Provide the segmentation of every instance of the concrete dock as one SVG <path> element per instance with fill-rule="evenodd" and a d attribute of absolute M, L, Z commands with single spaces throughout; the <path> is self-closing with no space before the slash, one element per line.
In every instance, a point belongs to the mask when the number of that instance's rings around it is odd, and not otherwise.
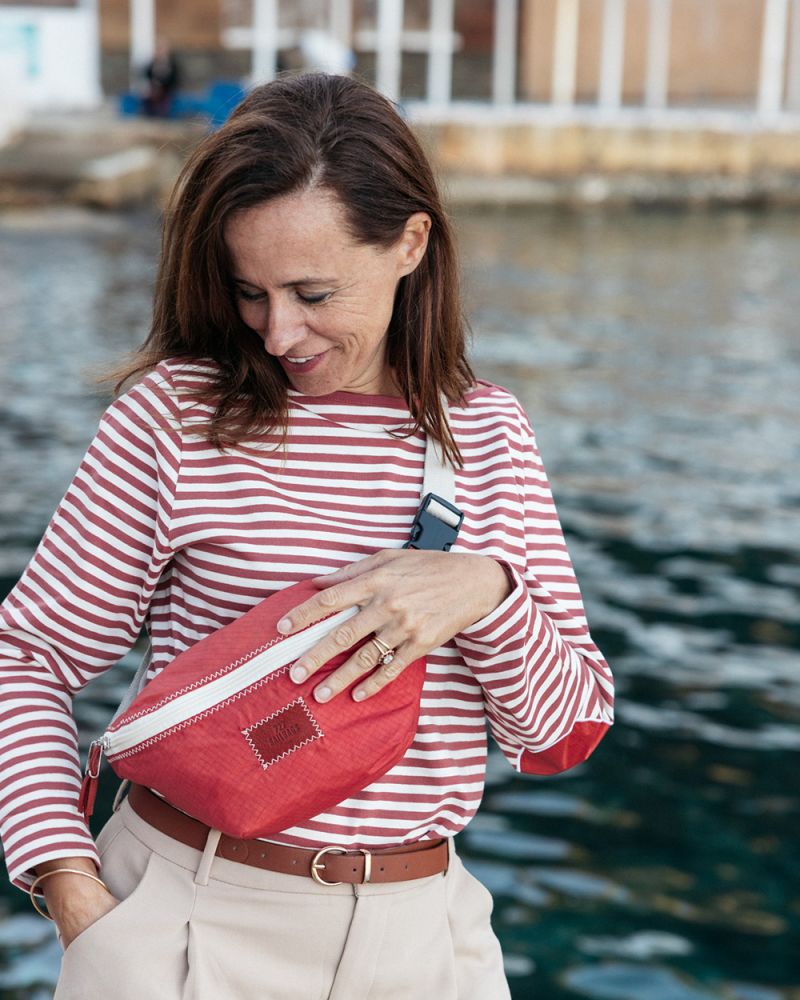
<path fill-rule="evenodd" d="M 611 121 L 573 110 L 568 117 L 551 109 L 513 108 L 505 115 L 490 107 L 472 106 L 444 121 L 410 108 L 411 121 L 438 166 L 450 202 L 457 204 L 558 204 L 568 206 L 603 204 L 661 205 L 800 205 L 800 119 L 793 128 L 784 121 L 772 130 L 740 116 L 716 112 L 704 117 L 674 112 L 657 120 L 634 110 Z M 162 201 L 188 154 L 209 128 L 204 121 L 164 121 L 120 116 L 110 104 L 95 112 L 37 117 L 0 149 L 0 207 L 78 203 L 112 210 L 147 200 Z"/>
<path fill-rule="evenodd" d="M 204 121 L 177 122 L 120 117 L 110 105 L 95 112 L 37 116 L 0 149 L 0 207 L 58 204 L 81 204 L 110 209 L 120 208 L 146 200 L 161 199 L 171 187 L 187 155 L 208 131 Z"/>

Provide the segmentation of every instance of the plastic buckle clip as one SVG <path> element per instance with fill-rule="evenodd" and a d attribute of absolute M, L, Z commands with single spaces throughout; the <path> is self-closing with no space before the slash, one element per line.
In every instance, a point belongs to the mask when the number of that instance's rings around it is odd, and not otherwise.
<path fill-rule="evenodd" d="M 456 540 L 464 517 L 463 511 L 434 493 L 429 493 L 423 498 L 412 525 L 410 540 L 402 548 L 448 551 Z"/>

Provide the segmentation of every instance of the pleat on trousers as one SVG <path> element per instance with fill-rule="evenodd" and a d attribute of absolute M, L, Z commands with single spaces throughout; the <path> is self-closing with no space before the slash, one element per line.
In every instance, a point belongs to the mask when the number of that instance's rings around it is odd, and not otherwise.
<path fill-rule="evenodd" d="M 464 868 L 451 843 L 448 873 L 402 883 L 320 886 L 309 878 L 265 871 L 213 856 L 213 844 L 204 853 L 177 842 L 143 821 L 125 800 L 98 836 L 103 879 L 121 903 L 80 934 L 65 950 L 54 1000 L 329 1000 L 510 1000 L 499 943 L 490 926 L 492 895 Z"/>

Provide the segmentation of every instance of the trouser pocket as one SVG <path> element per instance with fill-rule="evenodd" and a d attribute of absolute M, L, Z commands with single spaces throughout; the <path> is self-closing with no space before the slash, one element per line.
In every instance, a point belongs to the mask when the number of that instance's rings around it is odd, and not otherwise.
<path fill-rule="evenodd" d="M 446 880 L 448 919 L 458 984 L 458 1000 L 510 1000 L 510 992 L 504 972 L 502 949 L 490 923 L 493 904 L 491 893 L 464 866 L 453 850 Z"/>
<path fill-rule="evenodd" d="M 183 871 L 145 846 L 123 827 L 104 849 L 102 876 L 111 891 L 121 902 L 89 926 L 72 941 L 64 953 L 54 1000 L 158 1000 L 180 1000 L 187 971 L 188 920 L 193 902 L 193 887 Z"/>

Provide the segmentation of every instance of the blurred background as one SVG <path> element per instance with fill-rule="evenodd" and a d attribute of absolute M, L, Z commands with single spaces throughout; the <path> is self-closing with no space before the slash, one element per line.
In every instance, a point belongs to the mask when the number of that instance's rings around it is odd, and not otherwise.
<path fill-rule="evenodd" d="M 515 391 L 533 420 L 583 591 L 593 633 L 618 681 L 618 722 L 589 763 L 553 779 L 520 778 L 492 752 L 485 803 L 459 841 L 468 866 L 491 888 L 514 1000 L 800 1000 L 800 788 L 800 475 L 800 279 L 800 0 L 408 0 L 66 0 L 56 3 L 0 6 L 0 597 L 14 586 L 108 403 L 93 387 L 91 371 L 136 346 L 147 332 L 163 199 L 189 149 L 227 116 L 250 84 L 302 67 L 359 73 L 400 104 L 438 166 L 460 237 L 474 359 L 480 374 Z M 25 896 L 7 887 L 0 894 L 0 996 L 5 1000 L 50 998 L 60 951 L 50 925 L 34 914 Z M 137 652 L 76 700 L 84 745 L 103 728 L 137 660 Z M 109 812 L 114 783 L 107 780 L 98 826 Z"/>

